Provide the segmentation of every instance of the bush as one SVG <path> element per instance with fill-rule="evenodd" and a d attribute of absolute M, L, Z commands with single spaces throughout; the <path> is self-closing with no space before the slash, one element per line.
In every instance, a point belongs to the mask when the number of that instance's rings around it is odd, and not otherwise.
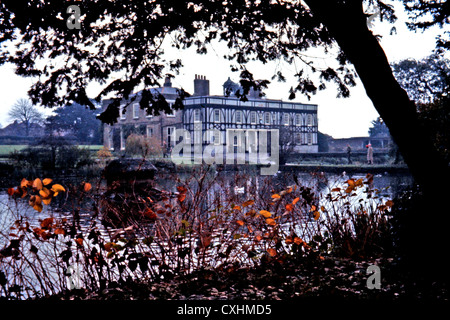
<path fill-rule="evenodd" d="M 35 146 L 12 152 L 9 157 L 14 166 L 20 168 L 31 168 L 48 170 L 59 169 L 76 169 L 93 164 L 93 160 L 89 148 L 80 148 L 76 146 L 66 145 L 65 146 L 51 147 Z"/>
<path fill-rule="evenodd" d="M 144 158 L 149 157 L 161 157 L 163 152 L 163 148 L 159 140 L 155 137 L 145 137 L 145 136 L 132 133 L 128 137 L 126 141 L 126 145 L 125 150 L 126 154 L 131 155 L 135 155 L 140 156 Z"/>

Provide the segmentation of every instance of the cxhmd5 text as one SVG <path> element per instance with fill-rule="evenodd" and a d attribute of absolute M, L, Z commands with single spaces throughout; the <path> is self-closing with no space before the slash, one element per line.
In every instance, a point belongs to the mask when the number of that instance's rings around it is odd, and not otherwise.
<path fill-rule="evenodd" d="M 233 305 L 227 304 L 223 305 L 220 309 L 214 309 L 211 307 L 194 307 L 186 305 L 178 307 L 177 314 L 180 315 L 202 315 L 207 318 L 212 313 L 219 313 L 219 312 L 223 315 L 267 315 L 271 314 L 271 305 Z"/>

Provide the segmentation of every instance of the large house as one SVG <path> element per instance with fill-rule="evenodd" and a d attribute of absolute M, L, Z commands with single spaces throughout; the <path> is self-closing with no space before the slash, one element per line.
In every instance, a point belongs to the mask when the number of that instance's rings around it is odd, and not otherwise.
<path fill-rule="evenodd" d="M 248 101 L 242 101 L 234 95 L 241 87 L 229 79 L 223 84 L 223 96 L 210 96 L 209 83 L 205 76 L 196 75 L 194 81 L 194 93 L 183 101 L 184 109 L 156 116 L 148 115 L 140 107 L 138 102 L 132 104 L 122 113 L 123 103 L 118 122 L 112 126 L 106 125 L 104 129 L 104 145 L 112 150 L 124 150 L 127 136 L 133 132 L 156 138 L 164 145 L 174 147 L 183 138 L 185 144 L 200 145 L 204 148 L 211 143 L 216 147 L 223 147 L 224 153 L 229 152 L 241 147 L 246 152 L 257 151 L 258 144 L 262 138 L 271 143 L 271 137 L 277 137 L 280 144 L 289 144 L 293 152 L 318 152 L 318 132 L 317 105 L 260 98 L 259 93 L 251 90 L 247 97 Z M 169 104 L 174 103 L 178 93 L 176 88 L 172 87 L 171 81 L 167 77 L 163 87 L 153 89 L 153 93 L 161 93 Z M 269 138 L 263 137 L 262 132 L 266 132 Z M 176 134 L 177 130 L 183 134 Z M 274 131 L 277 135 L 270 135 Z"/>

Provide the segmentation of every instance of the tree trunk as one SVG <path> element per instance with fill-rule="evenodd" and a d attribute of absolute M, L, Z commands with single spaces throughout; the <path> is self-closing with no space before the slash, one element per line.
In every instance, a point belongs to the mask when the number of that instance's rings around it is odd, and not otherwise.
<path fill-rule="evenodd" d="M 363 84 L 369 98 L 389 129 L 391 134 L 412 174 L 418 184 L 429 194 L 434 194 L 440 188 L 436 183 L 438 178 L 449 179 L 449 167 L 433 145 L 431 134 L 427 134 L 426 130 L 419 121 L 415 105 L 400 86 L 394 77 L 391 68 L 384 52 L 376 38 L 368 28 L 366 16 L 363 11 L 361 0 L 344 1 L 328 0 L 323 1 L 307 0 L 306 2 L 315 15 L 319 17 L 345 54 L 347 58 L 354 66 Z"/>
<path fill-rule="evenodd" d="M 400 226 L 395 230 L 403 259 L 403 265 L 407 271 L 412 271 L 420 278 L 434 280 L 426 282 L 449 280 L 449 273 L 442 259 L 449 250 L 447 237 L 450 220 L 448 212 L 449 180 L 449 166 L 439 154 L 432 141 L 432 137 L 419 121 L 416 107 L 395 79 L 385 53 L 368 27 L 361 0 L 344 1 L 330 0 L 304 0 L 312 11 L 325 25 L 356 70 L 371 101 L 388 128 L 415 180 L 421 187 L 424 197 L 409 202 L 409 206 L 397 209 L 404 217 Z"/>

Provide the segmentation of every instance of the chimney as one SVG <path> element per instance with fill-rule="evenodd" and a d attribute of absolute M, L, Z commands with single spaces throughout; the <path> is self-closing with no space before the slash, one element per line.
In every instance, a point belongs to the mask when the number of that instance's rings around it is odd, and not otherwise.
<path fill-rule="evenodd" d="M 194 83 L 194 96 L 209 96 L 209 80 L 206 79 L 206 76 L 196 74 L 195 76 Z"/>
<path fill-rule="evenodd" d="M 167 76 L 165 79 L 164 85 L 162 86 L 167 87 L 172 87 L 172 83 L 171 82 L 170 77 Z"/>

